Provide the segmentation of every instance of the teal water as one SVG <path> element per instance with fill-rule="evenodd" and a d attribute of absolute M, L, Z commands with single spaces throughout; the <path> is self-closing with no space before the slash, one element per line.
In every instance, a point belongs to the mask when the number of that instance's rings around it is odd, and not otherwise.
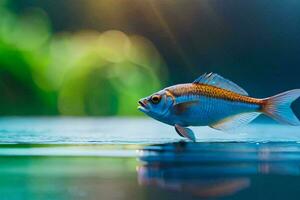
<path fill-rule="evenodd" d="M 300 192 L 300 130 L 296 127 L 290 127 L 272 124 L 253 124 L 243 129 L 230 133 L 223 133 L 204 127 L 194 129 L 198 139 L 197 143 L 182 141 L 172 128 L 151 120 L 130 118 L 23 118 L 0 118 L 0 199 L 157 199 L 294 199 L 298 199 Z"/>
<path fill-rule="evenodd" d="M 169 126 L 148 118 L 58 118 L 18 118 L 0 118 L 0 143 L 3 144 L 150 144 L 176 142 L 183 138 L 176 134 L 173 127 Z M 222 132 L 206 127 L 193 127 L 198 142 L 226 142 L 230 141 L 239 142 L 263 142 L 274 141 L 279 142 L 296 141 L 300 141 L 299 127 L 288 126 L 284 126 L 277 124 L 262 124 L 254 123 L 246 127 L 227 133 Z"/>

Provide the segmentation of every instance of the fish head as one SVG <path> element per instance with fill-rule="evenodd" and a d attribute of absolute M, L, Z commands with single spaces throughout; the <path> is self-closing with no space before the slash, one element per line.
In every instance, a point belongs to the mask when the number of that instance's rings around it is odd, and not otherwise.
<path fill-rule="evenodd" d="M 173 97 L 165 90 L 161 90 L 161 91 L 155 93 L 147 97 L 140 99 L 138 103 L 139 103 L 138 109 L 142 112 L 154 118 L 159 120 L 160 117 L 164 117 L 166 116 L 168 112 L 170 107 L 173 105 L 174 101 Z"/>

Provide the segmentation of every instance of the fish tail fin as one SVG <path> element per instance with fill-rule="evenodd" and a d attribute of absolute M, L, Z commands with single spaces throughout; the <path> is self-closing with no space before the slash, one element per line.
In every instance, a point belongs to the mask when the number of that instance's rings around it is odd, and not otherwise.
<path fill-rule="evenodd" d="M 298 126 L 300 125 L 300 121 L 294 113 L 291 107 L 292 102 L 296 100 L 296 99 L 300 97 L 300 89 L 296 89 L 288 91 L 287 91 L 271 97 L 264 99 L 263 100 L 263 105 L 262 112 L 267 115 L 279 122 L 291 125 Z"/>

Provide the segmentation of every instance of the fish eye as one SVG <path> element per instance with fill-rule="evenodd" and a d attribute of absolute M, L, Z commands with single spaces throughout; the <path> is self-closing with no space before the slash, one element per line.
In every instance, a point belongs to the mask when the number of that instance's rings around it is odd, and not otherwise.
<path fill-rule="evenodd" d="M 151 98 L 151 102 L 154 104 L 158 104 L 160 102 L 161 98 L 161 96 L 159 95 L 153 95 Z"/>

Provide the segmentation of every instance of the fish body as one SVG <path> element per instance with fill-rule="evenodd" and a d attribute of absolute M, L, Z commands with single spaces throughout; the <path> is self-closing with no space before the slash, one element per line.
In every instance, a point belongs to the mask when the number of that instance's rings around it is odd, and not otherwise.
<path fill-rule="evenodd" d="M 250 122 L 261 114 L 265 114 L 281 122 L 292 125 L 300 125 L 298 118 L 294 114 L 290 107 L 291 103 L 300 96 L 300 89 L 291 90 L 269 98 L 261 99 L 249 97 L 247 92 L 234 83 L 214 73 L 202 75 L 192 83 L 181 84 L 168 87 L 147 97 L 140 100 L 139 110 L 153 118 L 170 125 L 174 126 L 178 134 L 195 141 L 195 136 L 188 126 L 209 126 L 215 129 L 226 131 L 246 124 Z"/>
<path fill-rule="evenodd" d="M 170 121 L 170 125 L 178 124 L 184 126 L 204 126 L 212 124 L 230 116 L 246 112 L 254 112 L 258 111 L 262 106 L 262 101 L 257 99 L 245 96 L 240 95 L 230 91 L 212 86 L 199 83 L 190 83 L 188 84 L 182 84 L 173 86 L 165 89 L 165 90 L 170 92 L 174 97 L 174 101 L 178 103 L 174 106 L 170 107 L 169 114 L 167 117 Z"/>

